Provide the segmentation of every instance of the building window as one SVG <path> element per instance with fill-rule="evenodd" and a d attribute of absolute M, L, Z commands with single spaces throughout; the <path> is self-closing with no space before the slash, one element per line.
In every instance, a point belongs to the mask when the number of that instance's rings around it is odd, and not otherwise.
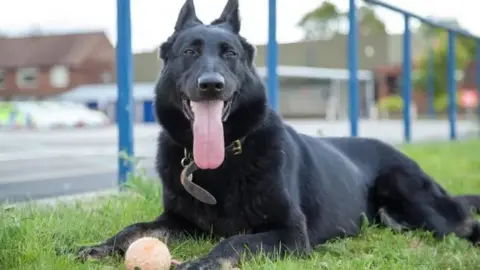
<path fill-rule="evenodd" d="M 0 71 L 0 89 L 5 89 L 5 79 L 6 75 L 5 71 L 1 70 Z"/>
<path fill-rule="evenodd" d="M 17 86 L 20 88 L 33 88 L 37 87 L 37 69 L 35 68 L 22 68 L 17 70 L 16 74 L 16 78 Z"/>
<path fill-rule="evenodd" d="M 69 73 L 69 71 L 67 67 L 63 66 L 53 66 L 50 71 L 50 83 L 53 87 L 58 88 L 64 88 L 68 86 L 70 82 Z"/>

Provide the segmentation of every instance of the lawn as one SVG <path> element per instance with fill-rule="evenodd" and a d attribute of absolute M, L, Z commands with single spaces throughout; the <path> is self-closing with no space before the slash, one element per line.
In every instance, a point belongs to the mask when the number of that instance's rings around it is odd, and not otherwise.
<path fill-rule="evenodd" d="M 117 261 L 77 263 L 69 255 L 57 256 L 55 250 L 79 244 L 90 244 L 104 239 L 133 222 L 149 220 L 161 212 L 159 188 L 150 182 L 137 179 L 130 184 L 132 192 L 97 199 L 92 202 L 61 204 L 55 207 L 34 205 L 13 209 L 4 207 L 0 207 L 0 269 L 5 270 L 21 269 L 69 270 L 80 269 L 122 269 L 121 263 Z M 289 258 L 279 261 L 273 261 L 260 257 L 243 264 L 242 269 L 344 269 L 348 270 L 357 269 L 478 269 L 480 265 L 480 250 L 473 247 L 465 241 L 450 236 L 443 241 L 436 241 L 426 232 L 396 233 L 389 230 L 370 227 L 364 229 L 359 237 L 332 241 L 316 250 L 310 259 Z M 423 168 L 454 194 L 480 192 L 480 140 L 449 143 L 437 143 L 403 146 L 401 150 L 420 162 Z M 211 241 L 196 242 L 192 240 L 170 248 L 174 256 L 181 260 L 190 259 L 206 253 L 215 244 Z"/>

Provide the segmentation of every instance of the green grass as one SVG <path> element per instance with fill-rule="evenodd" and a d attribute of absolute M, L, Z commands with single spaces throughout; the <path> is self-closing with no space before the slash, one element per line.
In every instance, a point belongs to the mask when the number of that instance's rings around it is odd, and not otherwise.
<path fill-rule="evenodd" d="M 65 270 L 84 269 L 121 269 L 121 263 L 113 260 L 101 262 L 90 261 L 84 264 L 75 262 L 70 255 L 56 256 L 56 249 L 69 247 L 79 244 L 90 244 L 102 240 L 128 225 L 134 222 L 149 220 L 161 212 L 159 187 L 152 187 L 152 182 L 138 181 L 132 183 L 132 192 L 98 199 L 93 204 L 76 202 L 60 204 L 54 208 L 50 206 L 29 205 L 21 208 L 9 209 L 2 207 L 0 211 L 0 270 L 25 269 Z M 480 250 L 472 247 L 467 242 L 452 236 L 442 241 L 435 241 L 430 234 L 423 232 L 413 232 L 401 234 L 385 229 L 370 228 L 364 229 L 359 237 L 332 241 L 316 250 L 310 259 L 289 258 L 278 261 L 272 261 L 262 257 L 244 263 L 242 269 L 344 269 L 348 270 L 359 269 L 478 269 L 480 265 Z M 480 193 L 480 140 L 449 143 L 438 143 L 403 146 L 402 150 L 418 161 L 426 171 L 440 181 L 447 189 L 456 194 L 473 192 Z M 191 241 L 170 247 L 174 257 L 183 260 L 203 255 L 215 244 L 211 241 L 195 242 Z"/>

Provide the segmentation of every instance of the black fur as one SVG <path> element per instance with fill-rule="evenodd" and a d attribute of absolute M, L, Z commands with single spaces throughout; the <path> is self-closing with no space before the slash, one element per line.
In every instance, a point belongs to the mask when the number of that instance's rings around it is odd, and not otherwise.
<path fill-rule="evenodd" d="M 266 90 L 253 65 L 254 47 L 239 35 L 240 25 L 237 0 L 229 0 L 222 15 L 210 25 L 203 25 L 196 16 L 193 1 L 187 0 L 181 11 L 173 35 L 160 47 L 160 56 L 165 65 L 156 88 L 156 114 L 164 130 L 159 137 L 157 168 L 163 184 L 163 198 L 164 212 L 154 221 L 130 225 L 116 235 L 95 246 L 81 248 L 80 257 L 102 257 L 116 253 L 123 254 L 130 242 L 141 236 L 150 235 L 161 238 L 179 239 L 183 236 L 212 234 L 224 239 L 204 257 L 180 265 L 178 269 L 220 269 L 221 264 L 237 265 L 241 256 L 246 251 L 256 253 L 262 249 L 265 255 L 272 255 L 275 250 L 307 254 L 316 246 L 336 237 L 356 236 L 365 216 L 370 222 L 403 229 L 427 229 L 440 238 L 452 232 L 476 244 L 480 242 L 480 225 L 472 216 L 469 207 L 480 208 L 480 197 L 475 195 L 458 197 L 451 196 L 412 160 L 391 146 L 374 139 L 350 138 L 315 138 L 300 134 L 284 123 L 278 115 L 267 106 Z M 196 171 L 193 176 L 194 181 L 216 197 L 218 205 L 207 205 L 198 201 L 185 191 L 179 180 L 184 149 L 192 150 L 192 130 L 182 102 L 183 98 L 196 99 L 222 99 L 233 103 L 224 126 L 225 144 L 229 146 L 235 139 L 244 138 L 242 155 L 226 157 L 224 162 L 218 169 Z M 197 78 L 206 72 L 215 72 L 225 78 L 225 88 L 216 96 L 203 97 L 196 88 Z"/>

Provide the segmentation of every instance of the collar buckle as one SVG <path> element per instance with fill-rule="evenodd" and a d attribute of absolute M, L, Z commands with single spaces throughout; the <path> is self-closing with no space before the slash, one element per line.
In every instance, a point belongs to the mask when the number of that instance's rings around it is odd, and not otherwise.
<path fill-rule="evenodd" d="M 242 144 L 240 140 L 235 140 L 232 144 L 232 154 L 235 155 L 239 155 L 241 154 L 243 150 L 242 148 Z"/>

